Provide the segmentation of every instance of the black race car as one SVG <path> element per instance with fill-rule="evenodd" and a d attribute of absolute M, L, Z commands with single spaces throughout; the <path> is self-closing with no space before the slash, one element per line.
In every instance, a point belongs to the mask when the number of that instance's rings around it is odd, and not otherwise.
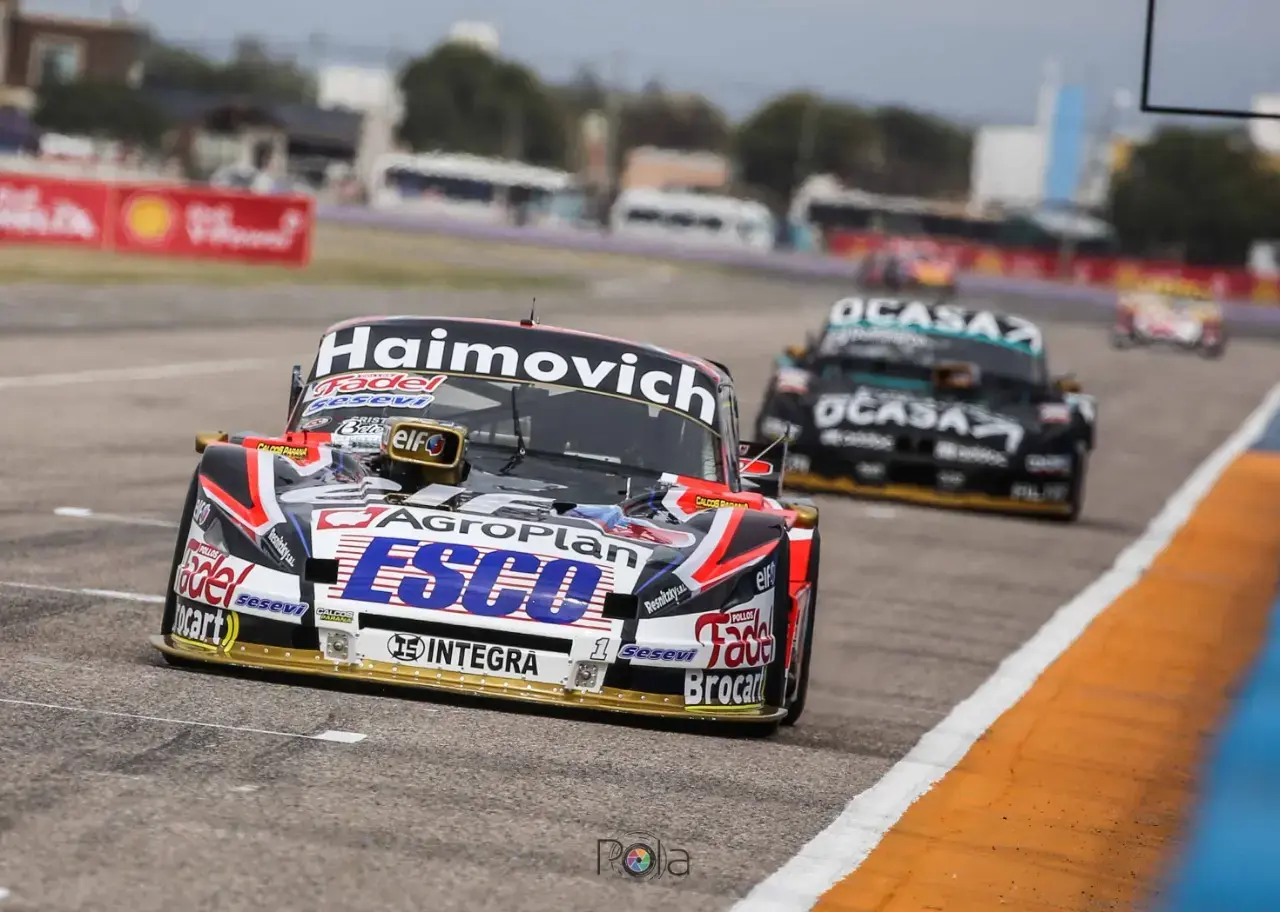
<path fill-rule="evenodd" d="M 1042 514 L 1073 521 L 1079 516 L 1084 498 L 1088 459 L 1094 446 L 1095 403 L 1071 376 L 1051 378 L 1039 327 L 1019 317 L 932 301 L 850 297 L 835 303 L 820 334 L 803 346 L 792 346 L 777 360 L 756 424 L 757 439 L 784 438 L 788 444 L 787 484 L 803 490 L 842 492 L 928 504 Z"/>

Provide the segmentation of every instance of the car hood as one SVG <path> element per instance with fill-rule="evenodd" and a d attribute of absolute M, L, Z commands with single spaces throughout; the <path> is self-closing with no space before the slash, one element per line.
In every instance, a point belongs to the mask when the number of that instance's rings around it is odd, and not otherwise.
<path fill-rule="evenodd" d="M 559 598 L 580 579 L 593 579 L 592 598 L 601 603 L 608 594 L 634 595 L 648 616 L 706 609 L 688 604 L 699 595 L 727 587 L 772 555 L 782 517 L 751 508 L 753 495 L 738 495 L 676 476 L 663 476 L 611 502 L 600 498 L 569 497 L 573 486 L 548 479 L 504 476 L 473 470 L 462 486 L 432 485 L 410 493 L 375 473 L 356 455 L 325 445 L 284 453 L 221 445 L 204 453 L 205 497 L 215 490 L 218 509 L 205 520 L 226 520 L 235 532 L 215 536 L 233 551 L 249 549 L 243 556 L 278 570 L 306 576 L 318 567 L 317 596 L 324 585 L 329 595 L 393 605 L 430 605 L 434 587 L 467 586 L 476 575 L 491 574 L 486 591 L 497 593 L 522 590 L 537 596 L 539 586 L 556 585 Z M 265 514 L 256 529 L 240 535 L 256 514 L 236 507 L 246 484 Z M 598 489 L 600 493 L 619 490 L 614 478 Z M 476 603 L 479 614 L 495 606 Z M 246 460 L 255 468 L 244 477 Z"/>

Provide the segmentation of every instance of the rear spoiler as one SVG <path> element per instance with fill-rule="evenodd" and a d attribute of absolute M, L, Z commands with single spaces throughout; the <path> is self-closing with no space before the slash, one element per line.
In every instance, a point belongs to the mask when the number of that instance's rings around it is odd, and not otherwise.
<path fill-rule="evenodd" d="M 753 492 L 775 499 L 781 496 L 787 451 L 787 441 L 781 437 L 775 440 L 766 442 L 746 441 L 739 442 L 739 468 L 745 487 Z"/>

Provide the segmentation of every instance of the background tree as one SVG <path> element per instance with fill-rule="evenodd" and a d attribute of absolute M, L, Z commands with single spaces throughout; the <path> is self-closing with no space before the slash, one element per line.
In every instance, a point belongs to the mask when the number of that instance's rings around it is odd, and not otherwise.
<path fill-rule="evenodd" d="M 559 167 L 565 164 L 568 150 L 567 122 L 561 102 L 530 69 L 492 56 L 480 49 L 459 43 L 445 43 L 427 55 L 408 62 L 398 81 L 405 100 L 405 114 L 399 128 L 400 138 L 418 150 L 442 149 L 483 155 L 517 158 L 536 164 Z"/>
<path fill-rule="evenodd" d="M 875 159 L 878 135 L 876 123 L 866 112 L 856 106 L 828 101 L 810 93 L 798 92 L 781 96 L 768 102 L 744 121 L 737 130 L 734 143 L 742 179 L 745 183 L 764 188 L 777 198 L 789 199 L 799 181 L 811 173 L 830 173 L 855 185 L 876 172 Z"/>
<path fill-rule="evenodd" d="M 882 193 L 936 198 L 968 196 L 973 138 L 972 133 L 941 118 L 894 106 L 879 109 L 873 114 L 880 143 L 877 173 L 868 177 L 866 189 Z"/>
<path fill-rule="evenodd" d="M 263 40 L 250 36 L 240 36 L 235 41 L 232 56 L 228 62 L 214 61 L 193 50 L 159 42 L 153 43 L 145 61 L 144 86 L 148 88 L 177 89 L 217 95 L 234 94 L 281 102 L 314 103 L 316 96 L 315 77 L 292 58 L 273 55 Z"/>
<path fill-rule="evenodd" d="M 1280 176 L 1270 169 L 1243 132 L 1161 128 L 1149 142 L 1135 149 L 1127 168 L 1113 179 L 1108 216 L 1116 229 L 1124 252 L 1131 255 L 1170 257 L 1195 265 L 1244 265 L 1252 240 L 1280 238 Z"/>
<path fill-rule="evenodd" d="M 142 92 L 124 85 L 76 82 L 41 86 L 33 121 L 42 128 L 53 132 L 118 140 L 153 150 L 159 148 L 168 125 L 165 116 Z"/>
<path fill-rule="evenodd" d="M 627 99 L 620 113 L 618 148 L 623 155 L 635 147 L 648 146 L 683 151 L 707 151 L 721 153 L 729 151 L 732 135 L 731 126 L 723 111 L 703 96 L 694 94 L 670 93 L 655 81 L 650 81 L 641 92 Z"/>

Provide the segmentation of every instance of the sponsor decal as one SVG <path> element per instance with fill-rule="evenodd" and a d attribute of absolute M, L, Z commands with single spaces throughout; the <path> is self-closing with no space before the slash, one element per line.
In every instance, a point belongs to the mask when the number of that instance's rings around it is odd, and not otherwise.
<path fill-rule="evenodd" d="M 1015 483 L 1011 488 L 1010 495 L 1012 499 L 1032 503 L 1055 502 L 1063 502 L 1069 499 L 1069 485 L 1065 483 L 1049 483 L 1042 485 L 1030 483 Z"/>
<path fill-rule="evenodd" d="M 1070 456 L 1064 455 L 1028 455 L 1026 459 L 1026 467 L 1029 472 L 1036 474 L 1069 474 L 1072 466 L 1072 460 Z"/>
<path fill-rule="evenodd" d="M 193 522 L 201 528 L 205 528 L 211 512 L 211 502 L 203 498 L 198 496 L 193 512 L 192 517 Z"/>
<path fill-rule="evenodd" d="M 763 690 L 765 678 L 765 669 L 733 673 L 719 672 L 687 671 L 685 675 L 685 706 L 707 706 L 740 707 L 758 705 L 763 702 Z"/>
<path fill-rule="evenodd" d="M 934 456 L 940 460 L 983 465 L 994 467 L 1004 468 L 1008 466 L 1008 457 L 1004 454 L 988 448 L 962 445 L 949 441 L 939 441 L 935 443 Z"/>
<path fill-rule="evenodd" d="M 614 564 L 624 561 L 629 568 L 637 567 L 642 553 L 637 549 L 583 529 L 530 522 L 473 517 L 427 510 L 415 511 L 401 507 L 373 522 L 373 528 L 384 529 L 402 526 L 422 533 L 449 533 L 478 536 L 489 541 L 526 545 L 537 551 L 551 550 Z"/>
<path fill-rule="evenodd" d="M 392 508 L 385 506 L 367 506 L 359 509 L 334 509 L 322 510 L 317 514 L 316 529 L 320 531 L 364 529 Z"/>
<path fill-rule="evenodd" d="M 654 597 L 643 602 L 643 606 L 647 614 L 651 615 L 658 611 L 675 603 L 690 591 L 684 583 L 678 583 L 676 586 L 666 589 Z"/>
<path fill-rule="evenodd" d="M 775 556 L 768 564 L 755 573 L 755 591 L 757 595 L 763 594 L 775 588 L 777 569 L 777 559 Z"/>
<path fill-rule="evenodd" d="M 642 646 L 635 644 L 625 644 L 618 653 L 618 658 L 632 660 L 666 662 L 690 662 L 696 659 L 698 653 L 698 649 L 676 649 L 661 647 Z"/>
<path fill-rule="evenodd" d="M 695 624 L 694 635 L 698 643 L 712 645 L 708 666 L 715 667 L 737 668 L 743 666 L 755 667 L 768 664 L 773 657 L 774 639 L 769 619 L 760 619 L 758 609 L 750 608 L 710 613 L 700 616 Z"/>
<path fill-rule="evenodd" d="M 332 420 L 328 415 L 309 419 L 303 422 L 299 426 L 301 430 L 316 430 L 330 424 Z"/>
<path fill-rule="evenodd" d="M 538 677 L 539 673 L 537 653 L 527 649 L 408 634 L 394 634 L 388 641 L 388 653 L 398 661 L 415 663 L 467 673 L 486 673 Z"/>
<path fill-rule="evenodd" d="M 394 594 L 404 605 L 428 611 L 460 606 L 469 613 L 483 617 L 509 617 L 520 611 L 534 621 L 555 624 L 574 624 L 586 614 L 604 575 L 597 564 L 563 558 L 549 558 L 529 552 L 479 548 L 467 545 L 376 536 L 365 547 L 338 598 L 381 604 L 391 604 L 393 592 L 375 587 L 381 574 L 400 576 Z"/>
<path fill-rule="evenodd" d="M 316 610 L 316 621 L 337 624 L 350 624 L 354 622 L 355 616 L 354 612 L 328 608 L 321 608 Z"/>
<path fill-rule="evenodd" d="M 238 636 L 239 628 L 239 617 L 235 612 L 227 611 L 217 608 L 209 608 L 179 603 L 175 611 L 172 636 L 198 644 L 227 651 L 233 646 Z"/>
<path fill-rule="evenodd" d="M 221 551 L 194 538 L 190 538 L 175 584 L 178 596 L 222 608 L 228 608 L 237 590 L 252 570 L 254 565 Z"/>
<path fill-rule="evenodd" d="M 694 502 L 696 508 L 701 510 L 727 508 L 736 509 L 748 509 L 748 504 L 718 497 L 712 497 L 701 495 L 695 495 Z"/>
<path fill-rule="evenodd" d="M 870 462 L 858 462 L 855 466 L 855 472 L 860 480 L 870 482 L 880 482 L 885 479 L 887 470 L 884 463 Z"/>
<path fill-rule="evenodd" d="M 916 398 L 896 393 L 874 393 L 864 387 L 851 394 L 823 394 L 814 405 L 814 423 L 819 429 L 834 428 L 844 424 L 881 427 L 888 425 L 947 433 L 976 439 L 1003 438 L 1007 452 L 1015 453 L 1023 439 L 1024 431 L 1018 422 L 969 404 L 939 402 L 925 398 Z"/>
<path fill-rule="evenodd" d="M 1044 403 L 1039 406 L 1038 412 L 1039 422 L 1046 424 L 1065 424 L 1071 421 L 1071 407 L 1064 403 Z"/>
<path fill-rule="evenodd" d="M 824 334 L 820 348 L 823 353 L 833 353 L 842 351 L 847 348 L 860 345 L 921 349 L 930 347 L 935 343 L 927 336 L 919 333 L 896 329 L 886 329 L 861 326 L 851 327 L 831 327 Z"/>
<path fill-rule="evenodd" d="M 891 451 L 895 449 L 895 438 L 881 434 L 853 431 L 832 428 L 821 431 L 819 435 L 819 442 L 824 446 L 836 448 L 870 449 L 880 451 Z"/>
<path fill-rule="evenodd" d="M 850 327 L 860 325 L 879 328 L 913 329 L 918 332 L 929 332 L 988 340 L 1039 354 L 1043 349 L 1042 333 L 1036 325 L 1022 318 L 997 314 L 990 311 L 971 311 L 954 305 L 886 298 L 866 298 L 852 297 L 840 300 L 833 305 L 828 320 L 828 327 Z"/>
<path fill-rule="evenodd" d="M 448 327 L 436 325 L 415 338 L 390 335 L 396 328 L 360 326 L 327 334 L 321 341 L 314 370 L 316 378 L 366 369 L 438 371 L 575 387 L 583 390 L 606 392 L 674 409 L 714 428 L 717 408 L 714 379 L 687 363 L 676 365 L 671 359 L 637 351 L 622 352 L 616 360 L 597 360 L 579 355 L 568 356 L 550 350 L 531 350 L 504 344 L 496 345 L 451 337 Z M 529 338 L 531 334 L 509 332 L 502 335 L 512 340 Z M 467 327 L 467 331 L 477 334 L 485 331 L 479 327 Z"/>
<path fill-rule="evenodd" d="M 307 457 L 310 451 L 308 447 L 302 446 L 293 446 L 280 444 L 260 443 L 257 446 L 257 450 L 269 452 L 279 455 L 286 456 L 292 459 L 303 459 Z"/>
<path fill-rule="evenodd" d="M 366 372 L 326 377 L 311 385 L 305 396 L 306 401 L 338 395 L 372 392 L 382 393 L 419 394 L 433 393 L 447 379 L 442 375 L 430 376 L 397 372 Z"/>
<path fill-rule="evenodd" d="M 280 562 L 292 569 L 296 564 L 294 555 L 282 536 L 273 528 L 263 540 L 267 551 Z"/>
<path fill-rule="evenodd" d="M 327 397 L 314 400 L 307 405 L 303 412 L 303 417 L 327 410 L 343 410 L 359 408 L 375 408 L 398 409 L 417 411 L 427 408 L 434 400 L 434 395 L 353 394 L 349 395 Z"/>
<path fill-rule="evenodd" d="M 953 491 L 963 488 L 965 484 L 966 478 L 962 472 L 944 470 L 938 472 L 936 477 L 937 487 L 944 490 Z"/>
<path fill-rule="evenodd" d="M 376 436 L 381 437 L 386 427 L 385 422 L 365 417 L 345 419 L 333 432 L 333 436 Z"/>
<path fill-rule="evenodd" d="M 237 608 L 242 610 L 257 611 L 280 615 L 291 618 L 299 618 L 307 612 L 309 606 L 305 603 L 285 601 L 268 597 L 254 595 L 247 593 L 241 593 L 236 598 L 234 603 Z"/>

